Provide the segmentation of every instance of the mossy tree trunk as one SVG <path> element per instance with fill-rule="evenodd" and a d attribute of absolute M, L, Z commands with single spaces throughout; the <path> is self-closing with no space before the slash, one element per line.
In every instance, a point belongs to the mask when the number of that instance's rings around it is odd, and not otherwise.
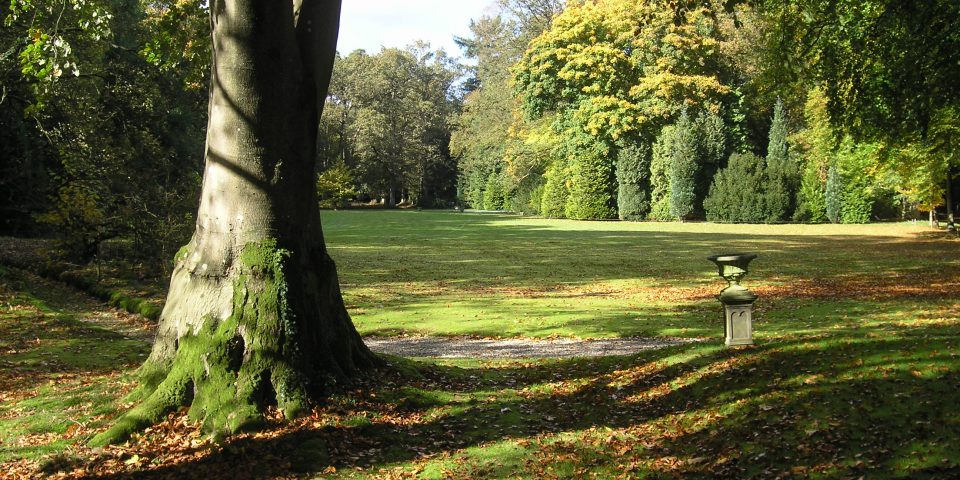
<path fill-rule="evenodd" d="M 190 417 L 201 420 L 208 431 L 219 435 L 257 426 L 267 405 L 276 404 L 287 417 L 301 413 L 333 383 L 377 362 L 375 356 L 364 346 L 342 302 L 335 265 L 325 249 L 314 182 L 316 133 L 334 59 L 340 7 L 339 0 L 214 0 L 210 1 L 213 59 L 203 190 L 193 239 L 179 252 L 152 353 L 139 371 L 141 383 L 134 395 L 141 402 L 107 431 L 93 439 L 94 445 L 119 441 L 182 406 L 190 405 Z"/>

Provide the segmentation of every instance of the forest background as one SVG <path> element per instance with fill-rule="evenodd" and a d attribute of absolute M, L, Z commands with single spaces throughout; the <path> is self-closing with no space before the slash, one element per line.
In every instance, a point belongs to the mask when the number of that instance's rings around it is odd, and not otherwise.
<path fill-rule="evenodd" d="M 927 217 L 935 224 L 944 213 L 952 224 L 960 149 L 959 89 L 960 7 L 951 2 L 835 2 L 627 1 L 500 0 L 492 13 L 471 21 L 469 38 L 458 38 L 466 63 L 421 41 L 404 49 L 340 52 L 321 124 L 317 185 L 325 208 L 369 206 L 505 210 L 556 218 L 678 221 L 858 223 Z M 166 276 L 170 259 L 191 233 L 201 179 L 210 52 L 208 15 L 201 1 L 71 0 L 48 1 L 12 0 L 2 13 L 4 27 L 0 35 L 0 235 L 60 236 L 66 255 L 85 262 L 120 248 L 123 257 L 139 259 L 146 271 Z"/>

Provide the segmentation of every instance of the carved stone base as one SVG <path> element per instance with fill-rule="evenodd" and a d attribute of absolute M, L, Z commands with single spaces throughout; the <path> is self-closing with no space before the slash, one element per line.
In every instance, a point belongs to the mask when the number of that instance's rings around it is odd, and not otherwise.
<path fill-rule="evenodd" d="M 752 304 L 745 304 L 743 305 L 724 305 L 725 309 L 725 344 L 729 346 L 750 345 L 754 344 L 752 336 Z"/>

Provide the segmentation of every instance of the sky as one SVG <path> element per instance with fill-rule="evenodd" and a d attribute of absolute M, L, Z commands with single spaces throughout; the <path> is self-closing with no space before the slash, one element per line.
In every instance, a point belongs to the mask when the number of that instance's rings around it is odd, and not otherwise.
<path fill-rule="evenodd" d="M 428 41 L 434 50 L 441 47 L 451 56 L 459 58 L 463 54 L 453 41 L 454 36 L 469 36 L 469 21 L 493 11 L 494 0 L 343 0 L 338 45 L 338 50 L 343 56 L 361 47 L 370 54 L 380 52 L 381 47 L 392 47 L 403 48 L 419 40 Z"/>

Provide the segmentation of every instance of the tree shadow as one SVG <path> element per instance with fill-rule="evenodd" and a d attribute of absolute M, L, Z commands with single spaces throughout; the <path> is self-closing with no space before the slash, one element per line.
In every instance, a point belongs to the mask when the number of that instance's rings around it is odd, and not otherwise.
<path fill-rule="evenodd" d="M 65 375 L 88 376 L 111 374 L 129 365 L 140 363 L 148 351 L 146 343 L 80 319 L 101 313 L 87 309 L 92 302 L 79 300 L 82 296 L 64 287 L 53 290 L 45 286 L 45 281 L 9 269 L 0 274 L 0 299 L 9 307 L 0 326 L 0 367 L 0 389 L 6 392 L 27 392 L 52 379 L 59 379 Z"/>
<path fill-rule="evenodd" d="M 272 468 L 263 458 L 288 459 L 305 441 L 323 439 L 329 464 L 339 469 L 377 469 L 420 458 L 462 454 L 464 448 L 536 439 L 536 449 L 519 454 L 524 461 L 505 468 L 535 469 L 568 461 L 618 468 L 639 464 L 654 476 L 765 478 L 784 476 L 951 478 L 960 468 L 960 428 L 955 406 L 960 397 L 960 363 L 956 355 L 958 329 L 929 326 L 903 329 L 887 336 L 860 336 L 841 332 L 818 338 L 772 339 L 752 349 L 725 349 L 714 343 L 669 348 L 628 357 L 564 360 L 531 364 L 483 365 L 465 368 L 440 365 L 418 365 L 416 375 L 389 368 L 368 379 L 367 387 L 347 392 L 350 403 L 323 407 L 350 416 L 362 416 L 368 420 L 305 428 L 267 439 L 229 442 L 224 450 L 197 461 L 123 474 L 109 478 L 164 478 L 207 471 L 229 464 L 240 476 L 277 475 L 288 470 Z M 586 441 L 564 440 L 560 432 L 579 432 Z M 488 472 L 490 477 L 518 472 Z"/>

